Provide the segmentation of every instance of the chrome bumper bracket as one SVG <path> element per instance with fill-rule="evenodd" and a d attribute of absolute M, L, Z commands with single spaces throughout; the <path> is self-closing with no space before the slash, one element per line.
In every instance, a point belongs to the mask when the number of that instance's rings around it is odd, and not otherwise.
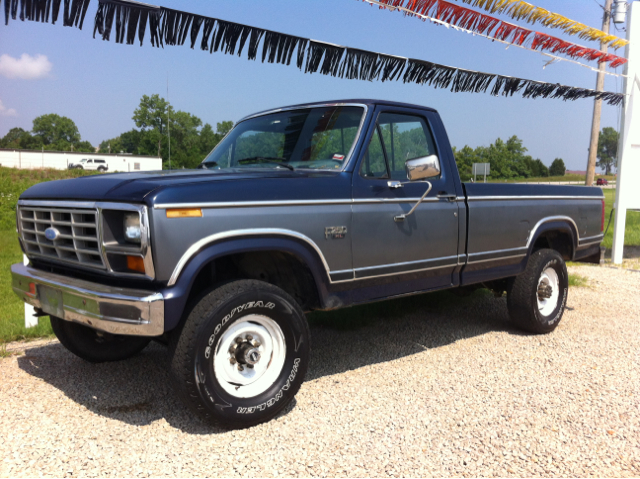
<path fill-rule="evenodd" d="M 99 330 L 114 334 L 154 337 L 164 334 L 164 299 L 161 293 L 154 293 L 149 291 L 112 287 L 42 271 L 22 264 L 14 264 L 11 268 L 13 290 L 21 299 L 46 313 L 64 320 L 80 323 Z"/>

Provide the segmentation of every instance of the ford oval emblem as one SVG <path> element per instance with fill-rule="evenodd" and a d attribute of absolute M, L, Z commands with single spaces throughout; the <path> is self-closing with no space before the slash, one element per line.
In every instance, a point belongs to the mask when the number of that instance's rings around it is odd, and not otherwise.
<path fill-rule="evenodd" d="M 60 236 L 60 232 L 55 228 L 54 227 L 50 227 L 45 230 L 45 237 L 50 241 L 55 241 Z"/>

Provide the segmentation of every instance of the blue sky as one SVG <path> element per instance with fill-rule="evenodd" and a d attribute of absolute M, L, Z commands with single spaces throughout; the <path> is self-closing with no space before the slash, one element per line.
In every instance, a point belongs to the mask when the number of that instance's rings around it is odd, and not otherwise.
<path fill-rule="evenodd" d="M 38 79 L 0 78 L 0 137 L 15 125 L 30 131 L 34 117 L 53 112 L 69 117 L 76 122 L 83 139 L 96 145 L 134 127 L 131 117 L 142 95 L 157 93 L 166 97 L 168 76 L 170 84 L 170 101 L 174 108 L 192 113 L 211 125 L 224 120 L 237 120 L 250 113 L 268 108 L 310 101 L 350 98 L 376 98 L 420 104 L 436 108 L 443 118 L 453 145 L 458 147 L 488 145 L 497 138 L 520 137 L 531 155 L 548 165 L 557 157 L 563 158 L 569 169 L 585 170 L 593 101 L 586 99 L 570 102 L 548 99 L 497 98 L 487 94 L 457 93 L 401 82 L 367 82 L 304 74 L 292 66 L 266 64 L 220 53 L 211 53 L 177 46 L 154 49 L 146 37 L 144 45 L 121 45 L 92 38 L 93 20 L 98 1 L 92 0 L 83 30 L 62 27 L 60 20 L 56 25 L 15 21 L 0 26 L 0 54 L 18 58 L 24 54 L 46 56 L 50 65 L 50 73 Z M 432 24 L 374 7 L 357 0 L 156 0 L 163 6 L 348 46 L 437 62 L 463 68 L 589 88 L 595 88 L 596 72 L 565 62 L 559 62 L 543 68 L 547 57 Z M 601 25 L 602 10 L 595 0 L 530 0 L 537 5 L 597 28 Z M 602 127 L 618 125 L 619 108 L 604 105 Z M 599 44 L 561 35 L 561 30 L 551 30 L 538 25 L 531 28 L 595 48 Z M 608 91 L 622 91 L 622 80 L 608 75 L 605 86 Z"/>

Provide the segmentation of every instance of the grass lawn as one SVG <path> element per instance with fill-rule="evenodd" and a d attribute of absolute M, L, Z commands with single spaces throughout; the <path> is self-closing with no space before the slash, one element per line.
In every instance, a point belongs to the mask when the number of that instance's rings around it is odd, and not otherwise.
<path fill-rule="evenodd" d="M 22 255 L 15 230 L 15 208 L 19 194 L 33 184 L 43 181 L 75 177 L 91 173 L 78 170 L 67 171 L 55 170 L 19 170 L 0 167 L 0 294 L 3 300 L 0 304 L 0 345 L 6 342 L 20 339 L 40 337 L 52 334 L 48 317 L 39 318 L 39 327 L 24 329 L 24 305 L 13 292 L 11 286 L 10 265 L 22 261 Z M 393 318 L 401 312 L 405 314 L 414 310 L 431 310 L 443 308 L 451 302 L 464 300 L 448 292 L 441 292 L 428 295 L 422 295 L 350 308 L 337 311 L 311 313 L 308 319 L 313 323 L 335 328 L 355 328 L 363 326 L 381 318 Z M 640 212 L 628 212 L 627 220 L 625 244 L 640 246 Z M 615 190 L 604 190 L 606 198 L 606 227 L 615 196 Z M 607 248 L 611 248 L 613 235 L 613 220 L 603 243 Z M 572 278 L 573 284 L 577 286 L 585 285 L 581 278 Z M 484 291 L 476 291 L 470 298 L 476 295 L 490 294 Z"/>
<path fill-rule="evenodd" d="M 51 169 L 37 170 L 21 170 L 14 168 L 0 167 L 0 297 L 4 298 L 0 304 L 0 343 L 21 339 L 46 336 L 52 334 L 48 317 L 40 318 L 38 327 L 26 329 L 24 325 L 24 303 L 12 292 L 11 283 L 10 266 L 15 263 L 22 262 L 22 256 L 15 229 L 15 210 L 18 198 L 21 193 L 32 185 L 45 181 L 78 177 L 97 173 L 80 170 L 55 170 Z"/>
<path fill-rule="evenodd" d="M 48 317 L 39 318 L 39 325 L 34 328 L 25 329 L 24 324 L 24 304 L 12 291 L 11 284 L 10 265 L 22 262 L 22 254 L 15 231 L 0 230 L 0 293 L 4 299 L 0 304 L 0 343 L 22 339 L 40 337 L 53 334 L 50 325 Z"/>
<path fill-rule="evenodd" d="M 626 219 L 625 236 L 625 246 L 640 246 L 640 212 L 636 211 L 628 211 Z M 612 249 L 615 215 L 611 216 L 611 212 L 615 199 L 616 190 L 610 189 L 604 189 L 605 199 L 605 230 L 606 228 L 610 217 L 611 219 L 610 225 L 602 244 L 608 249 Z"/>

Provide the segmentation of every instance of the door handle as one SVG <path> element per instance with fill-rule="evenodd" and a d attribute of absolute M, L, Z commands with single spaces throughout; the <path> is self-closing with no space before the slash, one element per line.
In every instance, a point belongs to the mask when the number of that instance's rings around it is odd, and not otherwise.
<path fill-rule="evenodd" d="M 436 196 L 439 199 L 446 199 L 451 202 L 456 200 L 457 199 L 457 195 L 440 194 Z"/>
<path fill-rule="evenodd" d="M 389 188 L 394 189 L 403 188 L 404 186 L 404 184 L 402 182 L 398 181 L 388 181 L 387 184 Z"/>

